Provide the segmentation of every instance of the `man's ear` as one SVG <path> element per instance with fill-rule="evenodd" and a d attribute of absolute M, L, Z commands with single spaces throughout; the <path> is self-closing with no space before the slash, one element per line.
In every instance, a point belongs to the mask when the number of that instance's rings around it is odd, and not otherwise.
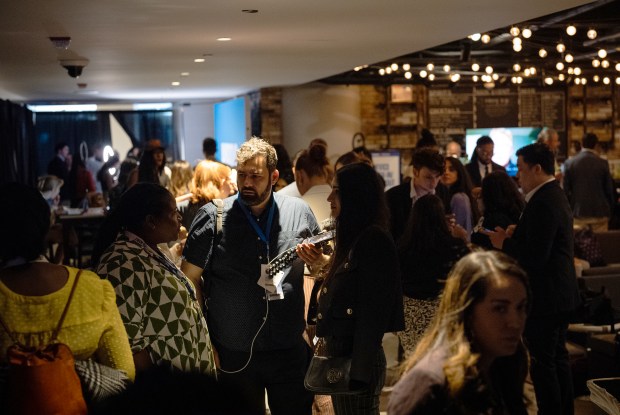
<path fill-rule="evenodd" d="M 412 167 L 413 177 L 419 177 L 419 170 L 413 166 Z"/>
<path fill-rule="evenodd" d="M 271 173 L 271 185 L 274 186 L 277 182 L 279 178 L 279 172 L 277 169 L 273 169 L 275 170 Z"/>

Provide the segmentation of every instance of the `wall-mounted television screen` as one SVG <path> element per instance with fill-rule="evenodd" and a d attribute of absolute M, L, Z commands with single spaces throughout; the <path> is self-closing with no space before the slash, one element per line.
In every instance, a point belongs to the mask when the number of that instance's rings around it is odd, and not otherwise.
<path fill-rule="evenodd" d="M 524 127 L 511 127 L 509 128 L 489 128 L 467 129 L 465 138 L 466 152 L 470 161 L 476 145 L 476 142 L 480 137 L 485 135 L 490 137 L 494 142 L 494 155 L 492 159 L 494 162 L 505 167 L 509 176 L 515 176 L 517 172 L 517 162 L 516 151 L 522 147 L 535 142 L 539 133 L 542 128 Z"/>

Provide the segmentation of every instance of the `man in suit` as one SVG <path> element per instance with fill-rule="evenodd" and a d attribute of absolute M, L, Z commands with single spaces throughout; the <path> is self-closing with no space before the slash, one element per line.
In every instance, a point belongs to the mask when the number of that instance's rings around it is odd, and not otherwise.
<path fill-rule="evenodd" d="M 55 176 L 63 180 L 64 185 L 60 190 L 60 196 L 61 200 L 70 200 L 71 197 L 70 190 L 68 183 L 69 179 L 69 174 L 71 166 L 71 159 L 69 147 L 65 142 L 60 142 L 55 147 L 55 156 L 49 163 L 47 169 L 47 173 Z"/>
<path fill-rule="evenodd" d="M 390 189 L 386 193 L 386 197 L 390 213 L 390 228 L 393 238 L 397 242 L 404 230 L 408 220 L 412 205 L 421 197 L 427 194 L 435 194 L 436 190 L 442 196 L 446 191 L 439 182 L 445 168 L 445 158 L 435 150 L 428 148 L 417 149 L 413 154 L 411 162 L 413 169 L 413 176 L 412 180 L 404 182 Z"/>
<path fill-rule="evenodd" d="M 470 176 L 472 183 L 474 187 L 480 187 L 484 177 L 493 171 L 505 171 L 505 168 L 491 160 L 494 154 L 494 141 L 488 136 L 481 136 L 476 143 L 476 147 L 472 155 L 471 161 L 465 167 Z"/>
<path fill-rule="evenodd" d="M 518 178 L 527 203 L 522 215 L 517 225 L 507 230 L 498 227 L 493 231 L 486 232 L 495 248 L 500 249 L 516 258 L 528 275 L 533 296 L 533 301 L 524 336 L 532 358 L 531 373 L 540 414 L 573 414 L 573 391 L 568 354 L 565 344 L 569 318 L 579 302 L 573 259 L 573 240 L 572 213 L 566 196 L 554 176 L 554 155 L 545 144 L 537 143 L 523 147 L 517 151 Z"/>
<path fill-rule="evenodd" d="M 596 134 L 588 133 L 582 138 L 582 150 L 574 157 L 568 160 L 565 166 L 564 189 L 568 197 L 573 214 L 575 227 L 579 228 L 589 225 L 596 231 L 607 231 L 609 219 L 614 206 L 614 184 L 611 176 L 608 162 L 600 157 L 594 150 L 598 141 Z"/>

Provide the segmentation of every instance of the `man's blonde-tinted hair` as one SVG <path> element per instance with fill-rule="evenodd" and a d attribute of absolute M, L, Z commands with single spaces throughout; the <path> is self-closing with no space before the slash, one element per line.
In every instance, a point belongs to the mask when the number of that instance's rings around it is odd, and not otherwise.
<path fill-rule="evenodd" d="M 276 151 L 273 146 L 266 141 L 258 137 L 253 136 L 251 139 L 243 143 L 236 153 L 237 160 L 237 164 L 239 167 L 255 157 L 261 156 L 265 158 L 268 170 L 272 172 L 276 169 L 277 163 L 277 156 Z"/>

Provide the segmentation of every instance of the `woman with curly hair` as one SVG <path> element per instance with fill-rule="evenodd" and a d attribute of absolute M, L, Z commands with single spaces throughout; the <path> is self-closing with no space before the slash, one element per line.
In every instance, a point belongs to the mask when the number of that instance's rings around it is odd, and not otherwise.
<path fill-rule="evenodd" d="M 523 390 L 528 368 L 528 354 L 522 340 L 530 298 L 527 276 L 514 260 L 501 252 L 487 251 L 470 254 L 459 261 L 449 275 L 437 314 L 431 326 L 405 365 L 403 376 L 393 389 L 387 411 L 392 415 L 415 414 L 527 414 Z"/>

